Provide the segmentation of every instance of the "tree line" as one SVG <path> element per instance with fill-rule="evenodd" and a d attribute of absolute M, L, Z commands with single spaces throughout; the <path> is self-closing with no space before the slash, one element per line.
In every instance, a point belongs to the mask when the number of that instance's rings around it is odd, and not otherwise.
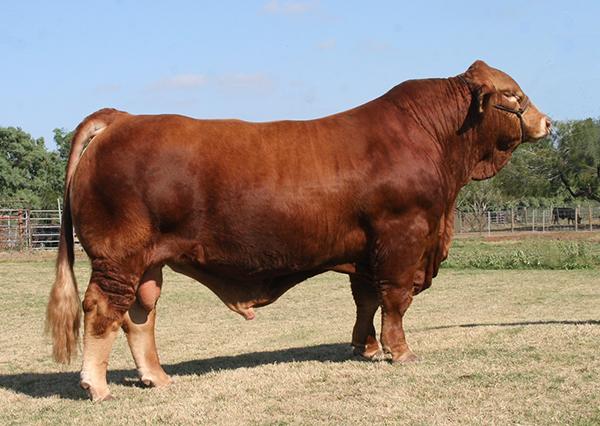
<path fill-rule="evenodd" d="M 600 119 L 589 119 L 557 122 L 551 135 L 540 142 L 523 144 L 514 154 L 510 163 L 493 179 L 469 183 L 461 192 L 457 201 L 457 208 L 462 211 L 483 212 L 487 210 L 500 210 L 515 207 L 541 207 L 571 205 L 582 199 L 600 202 Z M 53 137 L 57 150 L 49 150 L 43 138 L 34 138 L 23 129 L 12 127 L 0 127 L 0 208 L 56 208 L 58 199 L 62 199 L 65 170 L 73 132 L 55 128 Z"/>
<path fill-rule="evenodd" d="M 16 208 L 57 209 L 57 199 L 62 199 L 64 183 L 64 175 L 69 152 L 72 133 L 63 129 L 55 129 L 53 138 L 57 147 L 57 151 L 49 150 L 43 138 L 35 138 L 20 128 L 10 127 L 0 127 L 0 208 Z"/>

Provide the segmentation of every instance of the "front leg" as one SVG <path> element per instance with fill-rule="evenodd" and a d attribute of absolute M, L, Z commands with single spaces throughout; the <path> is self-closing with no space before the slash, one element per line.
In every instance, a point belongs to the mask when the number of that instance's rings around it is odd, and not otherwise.
<path fill-rule="evenodd" d="M 379 229 L 374 242 L 371 257 L 372 268 L 375 285 L 379 293 L 382 313 L 381 343 L 385 352 L 391 354 L 393 361 L 405 362 L 416 361 L 417 358 L 410 349 L 406 341 L 403 325 L 403 318 L 412 301 L 416 275 L 424 259 L 427 237 L 431 235 L 427 221 L 413 217 L 403 221 L 388 221 Z"/>
<path fill-rule="evenodd" d="M 417 357 L 410 349 L 406 341 L 403 325 L 403 317 L 411 303 L 413 298 L 413 271 L 405 271 L 405 273 L 401 274 L 394 280 L 380 280 L 378 283 L 380 289 L 382 302 L 382 318 L 381 341 L 384 351 L 392 355 L 392 361 L 407 362 L 416 361 Z"/>

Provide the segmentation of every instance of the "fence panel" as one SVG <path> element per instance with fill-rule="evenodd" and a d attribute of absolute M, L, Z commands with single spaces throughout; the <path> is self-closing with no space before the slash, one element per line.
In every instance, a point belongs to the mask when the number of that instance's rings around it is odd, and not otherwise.
<path fill-rule="evenodd" d="M 8 250 L 23 249 L 28 247 L 29 235 L 29 211 L 26 209 L 0 209 L 0 249 Z"/>
<path fill-rule="evenodd" d="M 468 233 L 475 232 L 479 233 L 512 232 L 587 231 L 600 230 L 600 207 L 589 206 L 563 207 L 533 208 L 522 207 L 504 210 L 489 211 L 478 213 L 455 211 L 455 233 Z"/>
<path fill-rule="evenodd" d="M 34 249 L 53 248 L 58 248 L 61 220 L 60 215 L 58 210 L 30 210 L 30 242 L 29 247 Z"/>
<path fill-rule="evenodd" d="M 44 249 L 54 248 L 58 247 L 60 232 L 61 219 L 59 210 L 41 210 L 19 209 L 0 209 L 0 250 Z"/>

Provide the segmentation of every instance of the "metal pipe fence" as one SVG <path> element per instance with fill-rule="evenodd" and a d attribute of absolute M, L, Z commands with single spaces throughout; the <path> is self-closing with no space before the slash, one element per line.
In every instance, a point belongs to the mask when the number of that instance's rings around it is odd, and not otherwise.
<path fill-rule="evenodd" d="M 589 206 L 539 208 L 515 208 L 506 210 L 488 211 L 481 213 L 465 212 L 457 211 L 455 218 L 455 233 L 486 233 L 490 234 L 498 232 L 520 232 L 587 231 L 600 230 L 600 207 L 594 207 Z"/>
<path fill-rule="evenodd" d="M 479 213 L 456 211 L 454 231 L 457 234 L 479 233 L 522 232 L 541 232 L 570 231 L 574 232 L 600 230 L 600 207 L 584 206 L 575 207 L 519 208 L 491 211 Z M 61 210 L 38 210 L 21 208 L 19 209 L 0 209 L 0 250 L 49 249 L 58 248 L 61 220 Z"/>
<path fill-rule="evenodd" d="M 7 209 L 0 209 L 0 249 L 7 250 L 38 249 L 58 248 L 61 220 L 60 210 Z"/>

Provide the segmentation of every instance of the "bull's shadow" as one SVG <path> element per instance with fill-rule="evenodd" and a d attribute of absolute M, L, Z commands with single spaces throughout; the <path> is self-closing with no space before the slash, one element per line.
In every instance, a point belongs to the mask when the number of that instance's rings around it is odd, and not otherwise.
<path fill-rule="evenodd" d="M 166 372 L 171 375 L 202 375 L 213 371 L 255 367 L 268 364 L 311 361 L 334 362 L 342 362 L 353 359 L 349 345 L 345 343 L 333 343 L 305 347 L 301 347 L 272 351 L 256 352 L 230 356 L 223 356 L 206 359 L 186 361 L 174 364 L 163 365 Z M 36 398 L 48 397 L 56 395 L 65 399 L 79 400 L 87 399 L 85 393 L 78 388 L 79 374 L 76 372 L 57 372 L 55 373 L 24 373 L 0 375 L 0 388 L 27 395 Z M 412 333 L 422 333 L 432 330 L 456 328 L 532 326 L 555 325 L 591 325 L 600 326 L 600 320 L 544 320 L 542 321 L 527 321 L 500 323 L 474 323 L 417 328 L 408 331 Z M 131 369 L 123 370 L 109 370 L 108 377 L 109 383 L 115 383 L 138 386 L 135 370 Z"/>
<path fill-rule="evenodd" d="M 266 364 L 310 361 L 339 362 L 347 361 L 352 358 L 350 345 L 346 343 L 333 343 L 271 351 L 258 352 L 229 356 L 222 356 L 206 359 L 186 361 L 174 364 L 163 364 L 164 370 L 170 375 L 187 375 L 191 374 L 202 375 L 213 371 L 243 368 L 250 368 Z M 4 375 L 0 375 L 0 388 L 6 389 L 36 398 L 48 397 L 56 395 L 65 399 L 80 400 L 88 398 L 78 385 L 79 379 L 79 372 L 57 372 L 55 373 L 23 373 Z M 135 386 L 139 386 L 135 369 L 110 370 L 109 366 L 108 379 L 109 383 L 115 383 Z"/>
<path fill-rule="evenodd" d="M 547 325 L 600 325 L 600 320 L 542 320 L 538 321 L 521 321 L 502 323 L 472 323 L 453 325 L 433 326 L 419 329 L 415 331 L 422 331 L 437 330 L 455 328 L 464 328 L 487 327 L 511 327 L 524 326 Z"/>

